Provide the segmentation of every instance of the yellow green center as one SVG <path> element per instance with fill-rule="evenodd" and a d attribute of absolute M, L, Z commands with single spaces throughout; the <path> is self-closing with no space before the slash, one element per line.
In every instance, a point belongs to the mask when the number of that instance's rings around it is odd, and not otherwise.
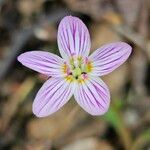
<path fill-rule="evenodd" d="M 84 59 L 81 57 L 73 57 L 71 58 L 69 63 L 65 63 L 63 67 L 63 71 L 66 75 L 66 79 L 70 81 L 76 80 L 80 82 L 80 83 L 86 79 L 87 79 L 87 77 L 88 73 L 92 71 L 92 65 L 90 61 L 86 59 Z"/>

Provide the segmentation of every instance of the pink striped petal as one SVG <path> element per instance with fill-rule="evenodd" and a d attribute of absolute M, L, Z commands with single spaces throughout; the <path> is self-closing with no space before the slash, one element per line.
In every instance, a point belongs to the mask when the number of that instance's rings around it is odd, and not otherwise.
<path fill-rule="evenodd" d="M 57 36 L 59 50 L 61 54 L 62 57 L 66 59 L 69 57 L 73 56 L 71 55 L 82 56 L 88 56 L 90 49 L 91 44 L 90 41 L 90 37 L 89 32 L 87 28 L 83 22 L 78 18 L 77 17 L 67 16 L 68 17 L 64 17 L 60 23 L 58 29 L 58 38 Z"/>
<path fill-rule="evenodd" d="M 63 59 L 62 59 L 56 55 L 48 52 L 38 51 L 32 51 L 24 53 L 19 56 L 18 57 L 18 61 L 22 63 L 23 65 L 40 73 L 50 76 L 54 77 L 58 77 L 62 76 L 62 72 L 61 70 L 63 63 Z"/>
<path fill-rule="evenodd" d="M 64 104 L 68 102 L 68 101 L 71 97 L 74 91 L 75 86 L 74 85 L 74 84 L 65 80 L 61 78 L 51 78 L 47 81 L 46 81 L 37 94 L 33 103 L 33 113 L 38 117 L 44 117 L 49 115 L 55 112 L 61 108 Z"/>
<path fill-rule="evenodd" d="M 101 79 L 97 77 L 92 77 L 92 76 L 84 83 L 80 83 L 75 91 L 75 93 L 74 95 L 77 102 L 82 108 L 90 114 L 93 115 L 101 115 L 107 112 L 110 102 L 110 94 L 108 89 L 106 85 Z"/>
<path fill-rule="evenodd" d="M 101 76 L 107 74 L 111 72 L 117 68 L 125 62 L 130 55 L 132 50 L 131 46 L 126 43 L 122 42 L 118 42 L 109 44 L 103 46 L 97 50 L 92 54 L 89 56 L 89 60 L 93 61 L 92 62 L 93 68 L 92 75 Z"/>

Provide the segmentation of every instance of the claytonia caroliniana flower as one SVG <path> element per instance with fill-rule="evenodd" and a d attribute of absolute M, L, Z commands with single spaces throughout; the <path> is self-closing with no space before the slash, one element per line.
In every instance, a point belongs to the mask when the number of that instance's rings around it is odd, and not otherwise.
<path fill-rule="evenodd" d="M 87 112 L 92 115 L 100 115 L 104 114 L 108 110 L 110 103 L 110 95 L 109 90 L 107 86 L 99 77 L 107 74 L 111 72 L 125 62 L 131 53 L 131 46 L 126 43 L 122 42 L 118 42 L 105 45 L 101 47 L 95 51 L 89 56 L 91 46 L 91 42 L 89 32 L 87 28 L 83 22 L 79 18 L 71 16 L 67 16 L 62 19 L 59 25 L 58 30 L 58 35 L 57 37 L 59 50 L 62 58 L 54 54 L 48 52 L 40 51 L 32 51 L 21 54 L 18 58 L 18 61 L 22 63 L 25 66 L 50 77 L 44 84 L 41 88 L 37 94 L 33 103 L 33 113 L 38 117 L 44 117 L 49 115 L 55 112 L 59 109 L 66 103 L 67 103 L 72 96 L 73 95 L 78 104 Z"/>

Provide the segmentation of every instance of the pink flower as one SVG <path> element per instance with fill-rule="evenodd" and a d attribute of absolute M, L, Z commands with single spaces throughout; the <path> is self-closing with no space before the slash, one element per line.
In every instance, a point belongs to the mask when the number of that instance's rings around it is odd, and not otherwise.
<path fill-rule="evenodd" d="M 124 63 L 127 59 L 131 53 L 131 46 L 126 43 L 122 42 L 118 42 L 105 45 L 101 47 L 94 52 L 89 56 L 91 46 L 91 42 L 89 32 L 87 28 L 83 22 L 79 18 L 70 16 L 66 16 L 61 20 L 58 30 L 58 38 L 57 36 L 59 50 L 62 58 L 54 54 L 48 52 L 40 51 L 35 51 L 27 52 L 22 54 L 18 57 L 18 61 L 22 63 L 23 65 L 48 76 L 52 77 L 46 81 L 37 94 L 33 103 L 33 113 L 38 117 L 44 117 L 49 115 L 55 112 L 59 109 L 66 103 L 67 103 L 72 96 L 73 95 L 78 104 L 87 112 L 92 115 L 100 115 L 104 114 L 108 110 L 110 103 L 110 95 L 109 90 L 107 86 L 98 76 L 106 75 L 114 70 Z"/>

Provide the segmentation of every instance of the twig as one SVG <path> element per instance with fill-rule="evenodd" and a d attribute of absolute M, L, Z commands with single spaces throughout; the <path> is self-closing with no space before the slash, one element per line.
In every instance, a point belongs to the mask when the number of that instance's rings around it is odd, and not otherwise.
<path fill-rule="evenodd" d="M 141 150 L 142 149 L 141 145 L 142 146 L 147 143 L 150 143 L 150 129 L 147 130 L 138 137 L 137 138 L 133 144 L 131 148 L 131 150 Z"/>
<path fill-rule="evenodd" d="M 125 150 L 129 150 L 131 145 L 132 141 L 130 133 L 126 127 L 125 128 L 124 122 L 122 118 L 121 113 L 118 108 L 117 109 L 114 103 L 109 110 L 110 111 L 105 114 L 107 115 L 104 115 L 104 119 L 112 125 L 118 134 L 120 138 L 120 139 L 122 142 L 125 149 Z"/>
<path fill-rule="evenodd" d="M 117 25 L 112 27 L 115 31 L 131 41 L 142 49 L 145 50 L 146 46 L 146 41 L 145 37 L 139 34 L 134 31 L 129 27 L 126 25 Z"/>
<path fill-rule="evenodd" d="M 2 132 L 5 132 L 9 125 L 9 123 L 15 114 L 19 106 L 24 100 L 27 96 L 32 90 L 34 87 L 36 83 L 36 80 L 33 78 L 27 78 L 22 84 L 18 90 L 16 92 L 11 98 L 5 106 L 2 112 L 3 113 L 2 116 Z"/>

